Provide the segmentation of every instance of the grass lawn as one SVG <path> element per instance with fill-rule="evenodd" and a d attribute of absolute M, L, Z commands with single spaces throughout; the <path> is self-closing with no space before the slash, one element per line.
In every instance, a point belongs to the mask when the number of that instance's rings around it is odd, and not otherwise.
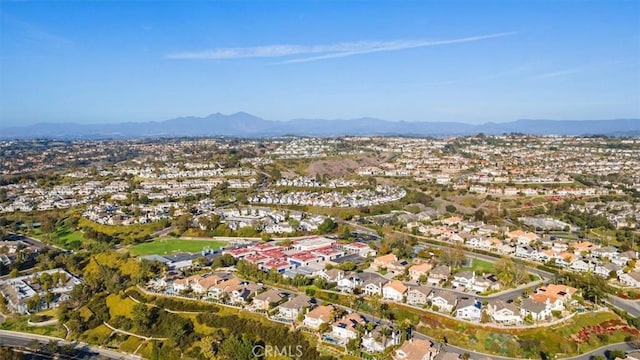
<path fill-rule="evenodd" d="M 106 342 L 110 338 L 112 331 L 104 325 L 101 325 L 97 327 L 86 331 L 82 334 L 81 339 L 86 341 L 92 344 L 102 344 Z"/>
<path fill-rule="evenodd" d="M 616 230 L 601 228 L 591 229 L 587 235 L 587 237 L 592 238 L 596 238 L 600 241 L 603 246 L 608 245 L 619 247 L 623 244 L 619 241 L 618 241 L 615 235 Z"/>
<path fill-rule="evenodd" d="M 0 329 L 7 330 L 43 335 L 64 338 L 66 331 L 61 324 L 56 324 L 48 326 L 38 327 L 28 326 L 29 315 L 20 316 L 15 314 L 13 315 L 7 316 L 4 323 L 0 324 Z"/>
<path fill-rule="evenodd" d="M 495 263 L 474 258 L 467 259 L 472 262 L 469 266 L 461 268 L 460 271 L 474 271 L 478 274 L 487 273 L 495 273 Z"/>
<path fill-rule="evenodd" d="M 72 231 L 65 225 L 59 227 L 50 235 L 51 242 L 57 246 L 67 249 L 80 249 L 83 243 L 88 242 L 93 242 L 94 240 L 85 239 L 81 231 Z M 38 229 L 33 229 L 28 232 L 29 235 L 41 240 L 49 241 L 49 236 L 42 233 L 41 229 L 37 228 Z"/>
<path fill-rule="evenodd" d="M 144 343 L 142 347 L 140 349 L 137 354 L 138 355 L 145 359 L 150 359 L 152 355 L 153 351 L 153 347 L 154 341 L 149 341 L 145 343 Z"/>
<path fill-rule="evenodd" d="M 131 254 L 135 256 L 140 256 L 156 254 L 160 255 L 181 252 L 196 253 L 202 251 L 204 248 L 217 249 L 226 244 L 227 242 L 211 240 L 189 240 L 170 238 L 161 238 L 150 242 L 134 245 L 130 250 Z"/>
<path fill-rule="evenodd" d="M 109 309 L 110 314 L 111 318 L 115 318 L 117 316 L 123 316 L 128 318 L 132 318 L 132 314 L 133 306 L 137 304 L 134 301 L 127 297 L 123 299 L 119 295 L 115 294 L 110 294 L 106 299 L 106 303 Z"/>
<path fill-rule="evenodd" d="M 125 243 L 131 243 L 139 241 L 149 237 L 152 233 L 162 229 L 166 224 L 163 222 L 155 222 L 147 224 L 119 225 L 105 225 L 96 223 L 81 217 L 78 223 L 78 228 L 84 228 L 88 227 L 105 234 L 121 239 Z"/>
<path fill-rule="evenodd" d="M 127 353 L 133 353 L 144 340 L 141 339 L 133 336 L 129 336 L 126 340 L 121 343 L 119 347 L 119 350 Z"/>

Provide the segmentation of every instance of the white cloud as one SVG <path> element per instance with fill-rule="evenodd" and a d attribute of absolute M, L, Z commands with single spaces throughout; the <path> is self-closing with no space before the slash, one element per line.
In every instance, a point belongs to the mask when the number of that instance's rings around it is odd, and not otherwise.
<path fill-rule="evenodd" d="M 379 52 L 385 52 L 441 45 L 471 42 L 507 36 L 515 33 L 500 33 L 494 34 L 462 38 L 432 41 L 416 40 L 372 41 L 365 41 L 341 43 L 325 45 L 302 46 L 298 45 L 270 45 L 251 47 L 227 48 L 219 48 L 206 51 L 183 52 L 167 54 L 164 58 L 175 59 L 195 60 L 212 59 L 268 58 L 295 56 L 304 56 L 280 62 L 280 64 L 286 64 L 316 61 Z"/>
<path fill-rule="evenodd" d="M 581 68 L 577 68 L 573 69 L 569 69 L 550 72 L 538 75 L 533 78 L 535 79 L 546 79 L 560 77 L 577 73 L 581 72 L 584 70 Z"/>
<path fill-rule="evenodd" d="M 8 29 L 15 31 L 15 34 L 21 39 L 29 41 L 54 48 L 59 48 L 73 44 L 73 41 L 67 38 L 45 30 L 37 25 L 19 19 L 9 14 L 2 14 L 0 20 L 8 25 Z"/>

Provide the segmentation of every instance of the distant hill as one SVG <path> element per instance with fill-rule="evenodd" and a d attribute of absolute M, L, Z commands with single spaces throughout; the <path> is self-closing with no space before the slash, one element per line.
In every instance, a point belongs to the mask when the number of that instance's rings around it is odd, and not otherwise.
<path fill-rule="evenodd" d="M 488 123 L 476 125 L 456 122 L 421 122 L 389 121 L 373 118 L 363 118 L 347 120 L 299 119 L 284 121 L 266 120 L 244 112 L 227 115 L 217 113 L 204 117 L 182 117 L 163 121 L 153 122 L 106 124 L 42 123 L 27 126 L 9 127 L 0 129 L 0 137 L 5 139 L 46 138 L 120 138 L 204 136 L 253 137 L 280 136 L 285 135 L 316 136 L 376 135 L 436 136 L 486 134 L 520 133 L 536 135 L 589 135 L 634 136 L 640 135 L 640 119 L 588 120 L 571 121 L 547 120 L 520 120 L 503 123 Z"/>

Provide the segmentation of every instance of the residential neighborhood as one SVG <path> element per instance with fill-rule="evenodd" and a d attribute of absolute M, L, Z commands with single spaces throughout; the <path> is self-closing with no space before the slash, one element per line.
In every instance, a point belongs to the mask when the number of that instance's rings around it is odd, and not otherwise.
<path fill-rule="evenodd" d="M 152 354 L 151 342 L 161 343 L 171 335 L 162 326 L 186 326 L 193 345 L 220 335 L 197 333 L 222 321 L 243 326 L 235 317 L 246 318 L 253 328 L 304 335 L 300 341 L 318 354 L 387 359 L 446 359 L 538 356 L 540 352 L 579 355 L 609 344 L 612 338 L 633 340 L 638 334 L 635 305 L 640 299 L 640 271 L 635 194 L 637 184 L 635 139 L 601 143 L 593 138 L 504 136 L 443 139 L 350 137 L 322 141 L 318 139 L 226 140 L 185 141 L 169 151 L 190 154 L 187 159 L 148 161 L 165 147 L 132 140 L 118 144 L 137 154 L 127 161 L 99 167 L 73 167 L 46 181 L 30 179 L 0 185 L 3 237 L 0 252 L 2 276 L 0 283 L 8 329 L 19 329 L 22 321 L 71 332 L 69 336 L 126 350 L 130 341 L 145 356 Z M 576 170 L 585 164 L 584 159 L 569 156 L 577 151 L 590 155 L 599 170 L 588 176 L 606 176 L 605 168 L 625 174 L 624 181 L 596 181 Z M 543 334 L 549 329 L 565 329 L 572 342 L 525 342 L 520 334 Z M 71 158 L 89 143 L 76 142 L 57 148 Z M 134 305 L 164 309 L 157 325 L 143 321 L 153 315 Z M 244 159 L 231 161 L 219 150 L 246 152 Z M 21 174 L 19 162 L 14 162 L 11 172 Z M 99 151 L 108 151 L 113 145 L 107 141 Z M 553 167 L 560 160 L 566 167 Z"/>

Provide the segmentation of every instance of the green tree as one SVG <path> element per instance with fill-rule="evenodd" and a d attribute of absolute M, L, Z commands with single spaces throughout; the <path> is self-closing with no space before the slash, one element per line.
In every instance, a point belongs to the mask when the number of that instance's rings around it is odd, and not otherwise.
<path fill-rule="evenodd" d="M 317 233 L 320 234 L 327 234 L 333 231 L 337 226 L 337 225 L 331 218 L 327 218 L 318 226 Z"/>
<path fill-rule="evenodd" d="M 33 311 L 37 311 L 40 309 L 41 299 L 39 295 L 40 294 L 35 294 L 33 297 L 29 298 L 26 302 L 27 309 L 31 312 Z"/>
<path fill-rule="evenodd" d="M 617 359 L 618 358 L 623 359 L 627 356 L 626 355 L 625 351 L 621 350 L 608 350 L 606 353 L 607 358 L 611 360 Z"/>
<path fill-rule="evenodd" d="M 440 261 L 444 264 L 452 267 L 453 268 L 457 268 L 461 266 L 464 262 L 466 258 L 465 252 L 463 246 L 460 244 L 455 244 L 450 251 L 442 251 L 440 254 Z"/>
<path fill-rule="evenodd" d="M 158 319 L 158 309 L 154 307 L 148 307 L 147 305 L 140 303 L 133 306 L 132 315 L 134 322 L 138 327 L 142 331 L 146 332 L 150 331 L 152 327 Z"/>
<path fill-rule="evenodd" d="M 50 306 L 51 302 L 52 304 L 56 296 L 52 293 L 53 292 L 47 291 L 45 295 L 44 299 L 47 305 L 47 307 Z"/>
<path fill-rule="evenodd" d="M 219 348 L 218 354 L 217 354 L 220 359 L 229 360 L 252 360 L 254 357 L 252 350 L 254 345 L 251 341 L 245 338 L 241 339 L 235 336 L 231 336 L 222 341 Z"/>
<path fill-rule="evenodd" d="M 51 240 L 52 236 L 51 236 L 54 231 L 56 228 L 56 226 L 53 218 L 49 216 L 43 216 L 41 220 L 41 229 L 42 233 L 46 235 L 48 240 Z"/>

